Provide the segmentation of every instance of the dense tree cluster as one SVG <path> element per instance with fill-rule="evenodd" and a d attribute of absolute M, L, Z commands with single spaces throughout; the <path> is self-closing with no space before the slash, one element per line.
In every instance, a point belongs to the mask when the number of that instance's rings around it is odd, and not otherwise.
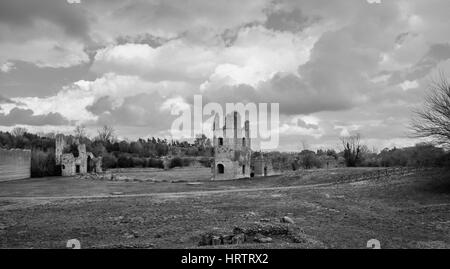
<path fill-rule="evenodd" d="M 119 142 L 114 136 L 114 128 L 105 126 L 98 130 L 98 136 L 92 139 L 86 137 L 86 133 L 83 126 L 76 126 L 74 134 L 66 137 L 67 145 L 63 152 L 76 154 L 78 152 L 75 140 L 86 145 L 86 150 L 93 153 L 94 155 L 103 157 L 103 168 L 155 167 L 156 168 L 163 168 L 163 161 L 160 157 L 169 156 L 177 157 L 171 159 L 170 167 L 183 166 L 187 166 L 195 160 L 201 164 L 209 167 L 213 153 L 213 148 L 210 140 L 204 135 L 200 135 L 191 143 L 184 141 L 169 141 L 166 139 L 155 138 L 141 139 L 134 141 L 123 140 Z M 9 149 L 11 148 L 32 149 L 32 176 L 46 176 L 58 174 L 57 168 L 49 163 L 54 163 L 55 139 L 55 134 L 32 134 L 23 128 L 18 127 L 9 132 L 0 132 L 0 147 Z"/>

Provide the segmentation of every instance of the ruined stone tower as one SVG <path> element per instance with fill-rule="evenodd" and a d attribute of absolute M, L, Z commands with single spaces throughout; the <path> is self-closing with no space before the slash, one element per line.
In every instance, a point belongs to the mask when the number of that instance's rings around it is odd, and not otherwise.
<path fill-rule="evenodd" d="M 225 124 L 221 128 L 219 121 L 219 117 L 216 115 L 213 127 L 213 131 L 214 135 L 213 139 L 215 158 L 214 157 L 213 176 L 213 180 L 224 180 L 250 177 L 251 153 L 251 145 L 249 121 L 245 121 L 244 127 L 242 127 L 239 112 L 234 112 L 225 116 Z"/>
<path fill-rule="evenodd" d="M 63 151 L 66 146 L 64 135 L 60 134 L 57 134 L 56 137 L 55 153 L 56 165 L 61 165 L 62 159 Z"/>

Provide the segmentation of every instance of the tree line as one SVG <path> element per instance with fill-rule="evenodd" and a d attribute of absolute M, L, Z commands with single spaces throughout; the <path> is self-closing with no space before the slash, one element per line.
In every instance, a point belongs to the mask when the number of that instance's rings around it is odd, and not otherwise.
<path fill-rule="evenodd" d="M 65 139 L 69 146 L 63 151 L 67 153 L 76 151 L 75 140 L 86 145 L 86 150 L 93 153 L 96 156 L 103 156 L 103 169 L 115 168 L 148 167 L 163 168 L 163 162 L 162 157 L 169 156 L 173 156 L 170 160 L 169 167 L 186 166 L 190 165 L 194 161 L 209 168 L 213 152 L 212 142 L 204 135 L 200 135 L 191 143 L 184 141 L 171 141 L 164 139 L 154 137 L 145 139 L 140 138 L 135 141 L 122 140 L 120 141 L 116 138 L 114 129 L 110 126 L 104 126 L 98 130 L 97 137 L 90 138 L 86 135 L 85 126 L 76 126 L 73 134 L 66 136 Z M 51 176 L 60 174 L 60 170 L 55 165 L 55 148 L 56 134 L 52 133 L 45 133 L 34 134 L 21 127 L 16 127 L 10 132 L 4 132 L 0 131 L 0 147 L 8 149 L 14 148 L 27 149 L 31 149 L 32 153 L 31 173 L 33 177 Z"/>

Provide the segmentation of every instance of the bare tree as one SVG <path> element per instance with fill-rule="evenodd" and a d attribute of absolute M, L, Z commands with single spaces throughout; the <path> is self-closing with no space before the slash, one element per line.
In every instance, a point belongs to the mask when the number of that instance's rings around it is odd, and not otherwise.
<path fill-rule="evenodd" d="M 86 137 L 86 127 L 83 125 L 77 125 L 74 130 L 74 134 L 77 139 L 81 140 Z"/>
<path fill-rule="evenodd" d="M 26 128 L 22 127 L 16 127 L 12 129 L 11 134 L 16 137 L 20 137 L 24 135 L 24 134 L 28 132 L 28 130 Z"/>
<path fill-rule="evenodd" d="M 360 134 L 355 134 L 357 135 L 352 135 L 344 137 L 341 137 L 341 141 L 344 149 L 344 158 L 348 167 L 354 167 L 357 165 L 361 158 L 361 153 L 362 147 L 360 141 Z"/>
<path fill-rule="evenodd" d="M 414 136 L 423 138 L 427 137 L 432 139 L 439 145 L 450 146 L 450 84 L 442 73 L 440 78 L 432 82 L 430 86 L 430 91 L 425 99 L 424 108 L 414 111 L 414 117 L 411 124 L 411 128 L 414 132 Z"/>
<path fill-rule="evenodd" d="M 103 142 L 112 142 L 114 138 L 114 133 L 115 131 L 113 127 L 111 126 L 105 125 L 100 129 L 98 129 L 98 140 L 102 141 Z"/>
<path fill-rule="evenodd" d="M 308 150 L 309 148 L 308 141 L 305 139 L 301 139 L 302 149 L 303 150 Z"/>

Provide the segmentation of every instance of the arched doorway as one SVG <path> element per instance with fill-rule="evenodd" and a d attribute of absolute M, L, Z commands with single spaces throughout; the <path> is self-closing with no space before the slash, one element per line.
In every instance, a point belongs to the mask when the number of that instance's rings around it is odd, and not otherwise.
<path fill-rule="evenodd" d="M 92 156 L 88 156 L 87 161 L 87 172 L 90 173 L 92 172 L 94 167 L 92 158 L 90 157 Z"/>
<path fill-rule="evenodd" d="M 224 165 L 222 164 L 218 164 L 217 167 L 217 173 L 220 174 L 224 174 Z"/>

